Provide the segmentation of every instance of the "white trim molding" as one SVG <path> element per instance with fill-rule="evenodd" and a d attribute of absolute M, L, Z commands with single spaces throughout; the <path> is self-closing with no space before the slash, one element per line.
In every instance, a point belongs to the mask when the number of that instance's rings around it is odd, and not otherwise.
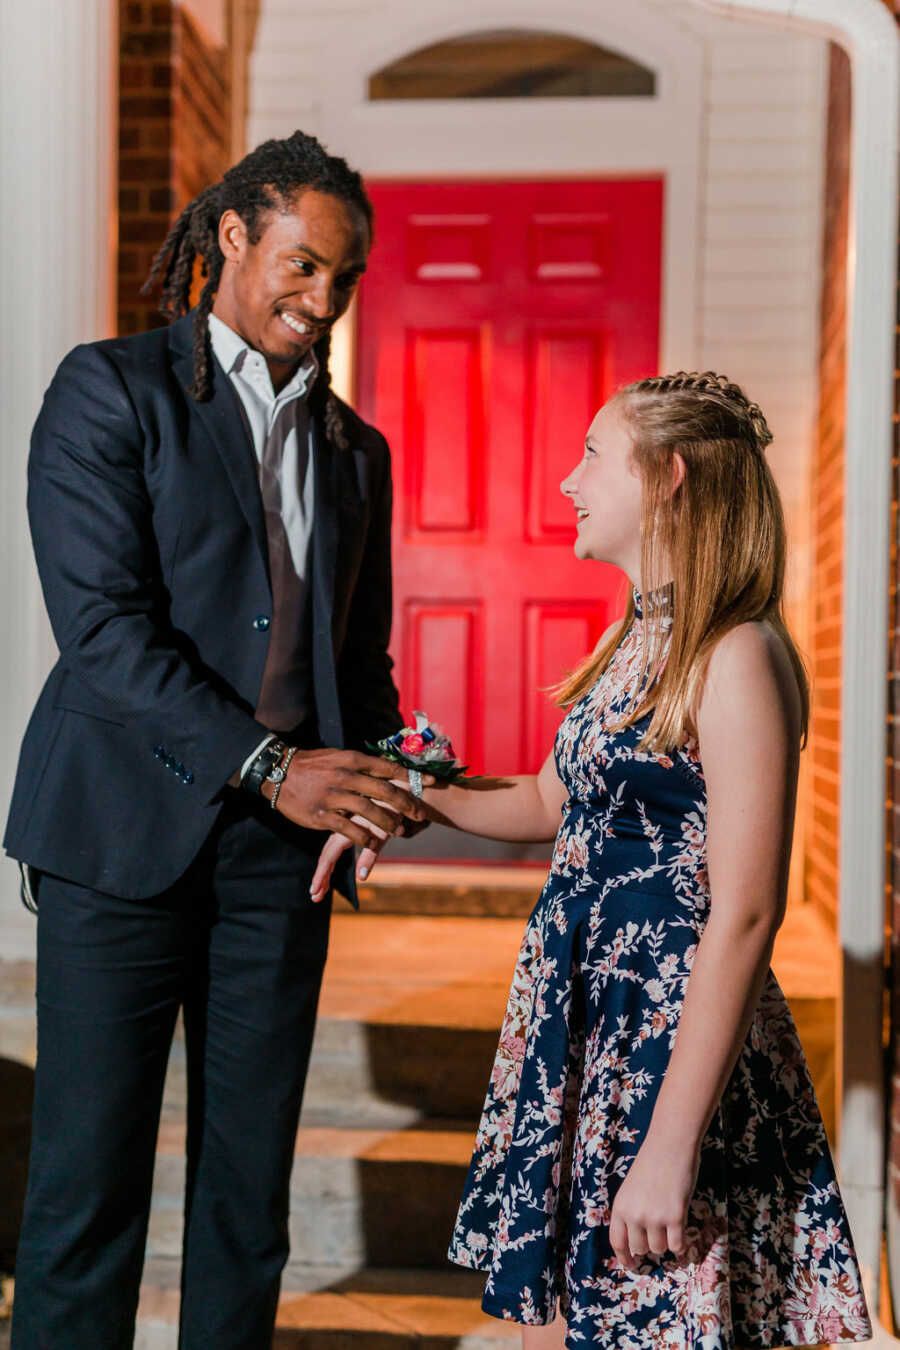
<path fill-rule="evenodd" d="M 852 60 L 850 235 L 848 254 L 848 347 L 845 458 L 841 730 L 839 933 L 842 953 L 842 1052 L 839 1068 L 841 1185 L 875 1314 L 885 1197 L 885 1088 L 882 1049 L 885 900 L 885 793 L 890 533 L 893 439 L 894 330 L 897 298 L 898 180 L 898 116 L 900 112 L 900 42 L 895 21 L 880 0 L 687 0 L 721 15 L 815 33 L 841 44 Z M 893 1198 L 888 1194 L 888 1231 L 900 1231 Z M 898 1254 L 895 1244 L 891 1262 L 895 1298 Z M 891 1340 L 879 1326 L 875 1338 Z"/>

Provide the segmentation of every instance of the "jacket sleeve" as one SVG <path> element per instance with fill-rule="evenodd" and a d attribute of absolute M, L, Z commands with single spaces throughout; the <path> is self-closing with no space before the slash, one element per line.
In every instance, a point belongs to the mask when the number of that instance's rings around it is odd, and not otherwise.
<path fill-rule="evenodd" d="M 380 473 L 375 480 L 371 519 L 365 549 L 350 606 L 346 634 L 337 667 L 337 680 L 344 732 L 344 743 L 349 748 L 363 750 L 367 741 L 371 742 L 393 733 L 402 725 L 398 692 L 392 676 L 393 662 L 388 653 L 392 621 L 392 578 L 391 555 L 392 489 L 389 449 L 380 436 Z"/>
<path fill-rule="evenodd" d="M 211 800 L 266 732 L 224 680 L 179 649 L 169 619 L 153 523 L 152 503 L 145 482 L 143 434 L 127 389 L 113 362 L 95 345 L 77 347 L 62 362 L 48 390 L 32 436 L 28 473 L 28 513 L 41 584 L 63 667 L 95 695 L 134 733 L 139 754 L 171 756 L 202 800 Z M 168 775 L 174 791 L 183 791 L 174 775 Z"/>

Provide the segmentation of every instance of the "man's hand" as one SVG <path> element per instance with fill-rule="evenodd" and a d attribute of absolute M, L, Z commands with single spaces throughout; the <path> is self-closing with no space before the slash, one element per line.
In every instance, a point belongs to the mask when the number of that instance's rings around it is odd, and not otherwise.
<path fill-rule="evenodd" d="M 397 765 L 387 760 L 357 752 L 327 748 L 295 752 L 278 796 L 276 809 L 298 825 L 314 830 L 338 832 L 361 849 L 396 833 L 405 818 L 417 822 L 427 820 L 423 803 L 397 781 Z M 275 785 L 265 781 L 262 790 L 267 799 L 271 797 Z M 431 784 L 433 779 L 423 775 L 423 784 Z M 376 835 L 366 825 L 376 826 Z M 353 817 L 362 817 L 361 823 Z"/>

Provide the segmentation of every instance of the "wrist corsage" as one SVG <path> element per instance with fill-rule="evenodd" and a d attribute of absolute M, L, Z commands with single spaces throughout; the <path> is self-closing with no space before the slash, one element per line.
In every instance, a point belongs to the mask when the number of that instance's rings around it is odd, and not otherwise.
<path fill-rule="evenodd" d="M 430 723 L 425 712 L 415 711 L 415 727 L 405 726 L 392 736 L 381 739 L 375 744 L 367 743 L 368 749 L 408 769 L 410 790 L 417 798 L 422 796 L 422 772 L 447 782 L 452 781 L 465 773 L 468 766 L 460 764 L 455 755 L 450 739 L 435 725 Z"/>

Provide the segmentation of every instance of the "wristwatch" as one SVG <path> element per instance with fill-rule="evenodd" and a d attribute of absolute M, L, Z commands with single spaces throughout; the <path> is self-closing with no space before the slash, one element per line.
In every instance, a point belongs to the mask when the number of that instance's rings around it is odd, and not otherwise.
<path fill-rule="evenodd" d="M 243 786 L 257 795 L 261 795 L 263 782 L 268 781 L 279 785 L 285 777 L 285 770 L 280 763 L 288 748 L 283 741 L 277 739 L 268 743 L 253 760 L 243 780 Z"/>

